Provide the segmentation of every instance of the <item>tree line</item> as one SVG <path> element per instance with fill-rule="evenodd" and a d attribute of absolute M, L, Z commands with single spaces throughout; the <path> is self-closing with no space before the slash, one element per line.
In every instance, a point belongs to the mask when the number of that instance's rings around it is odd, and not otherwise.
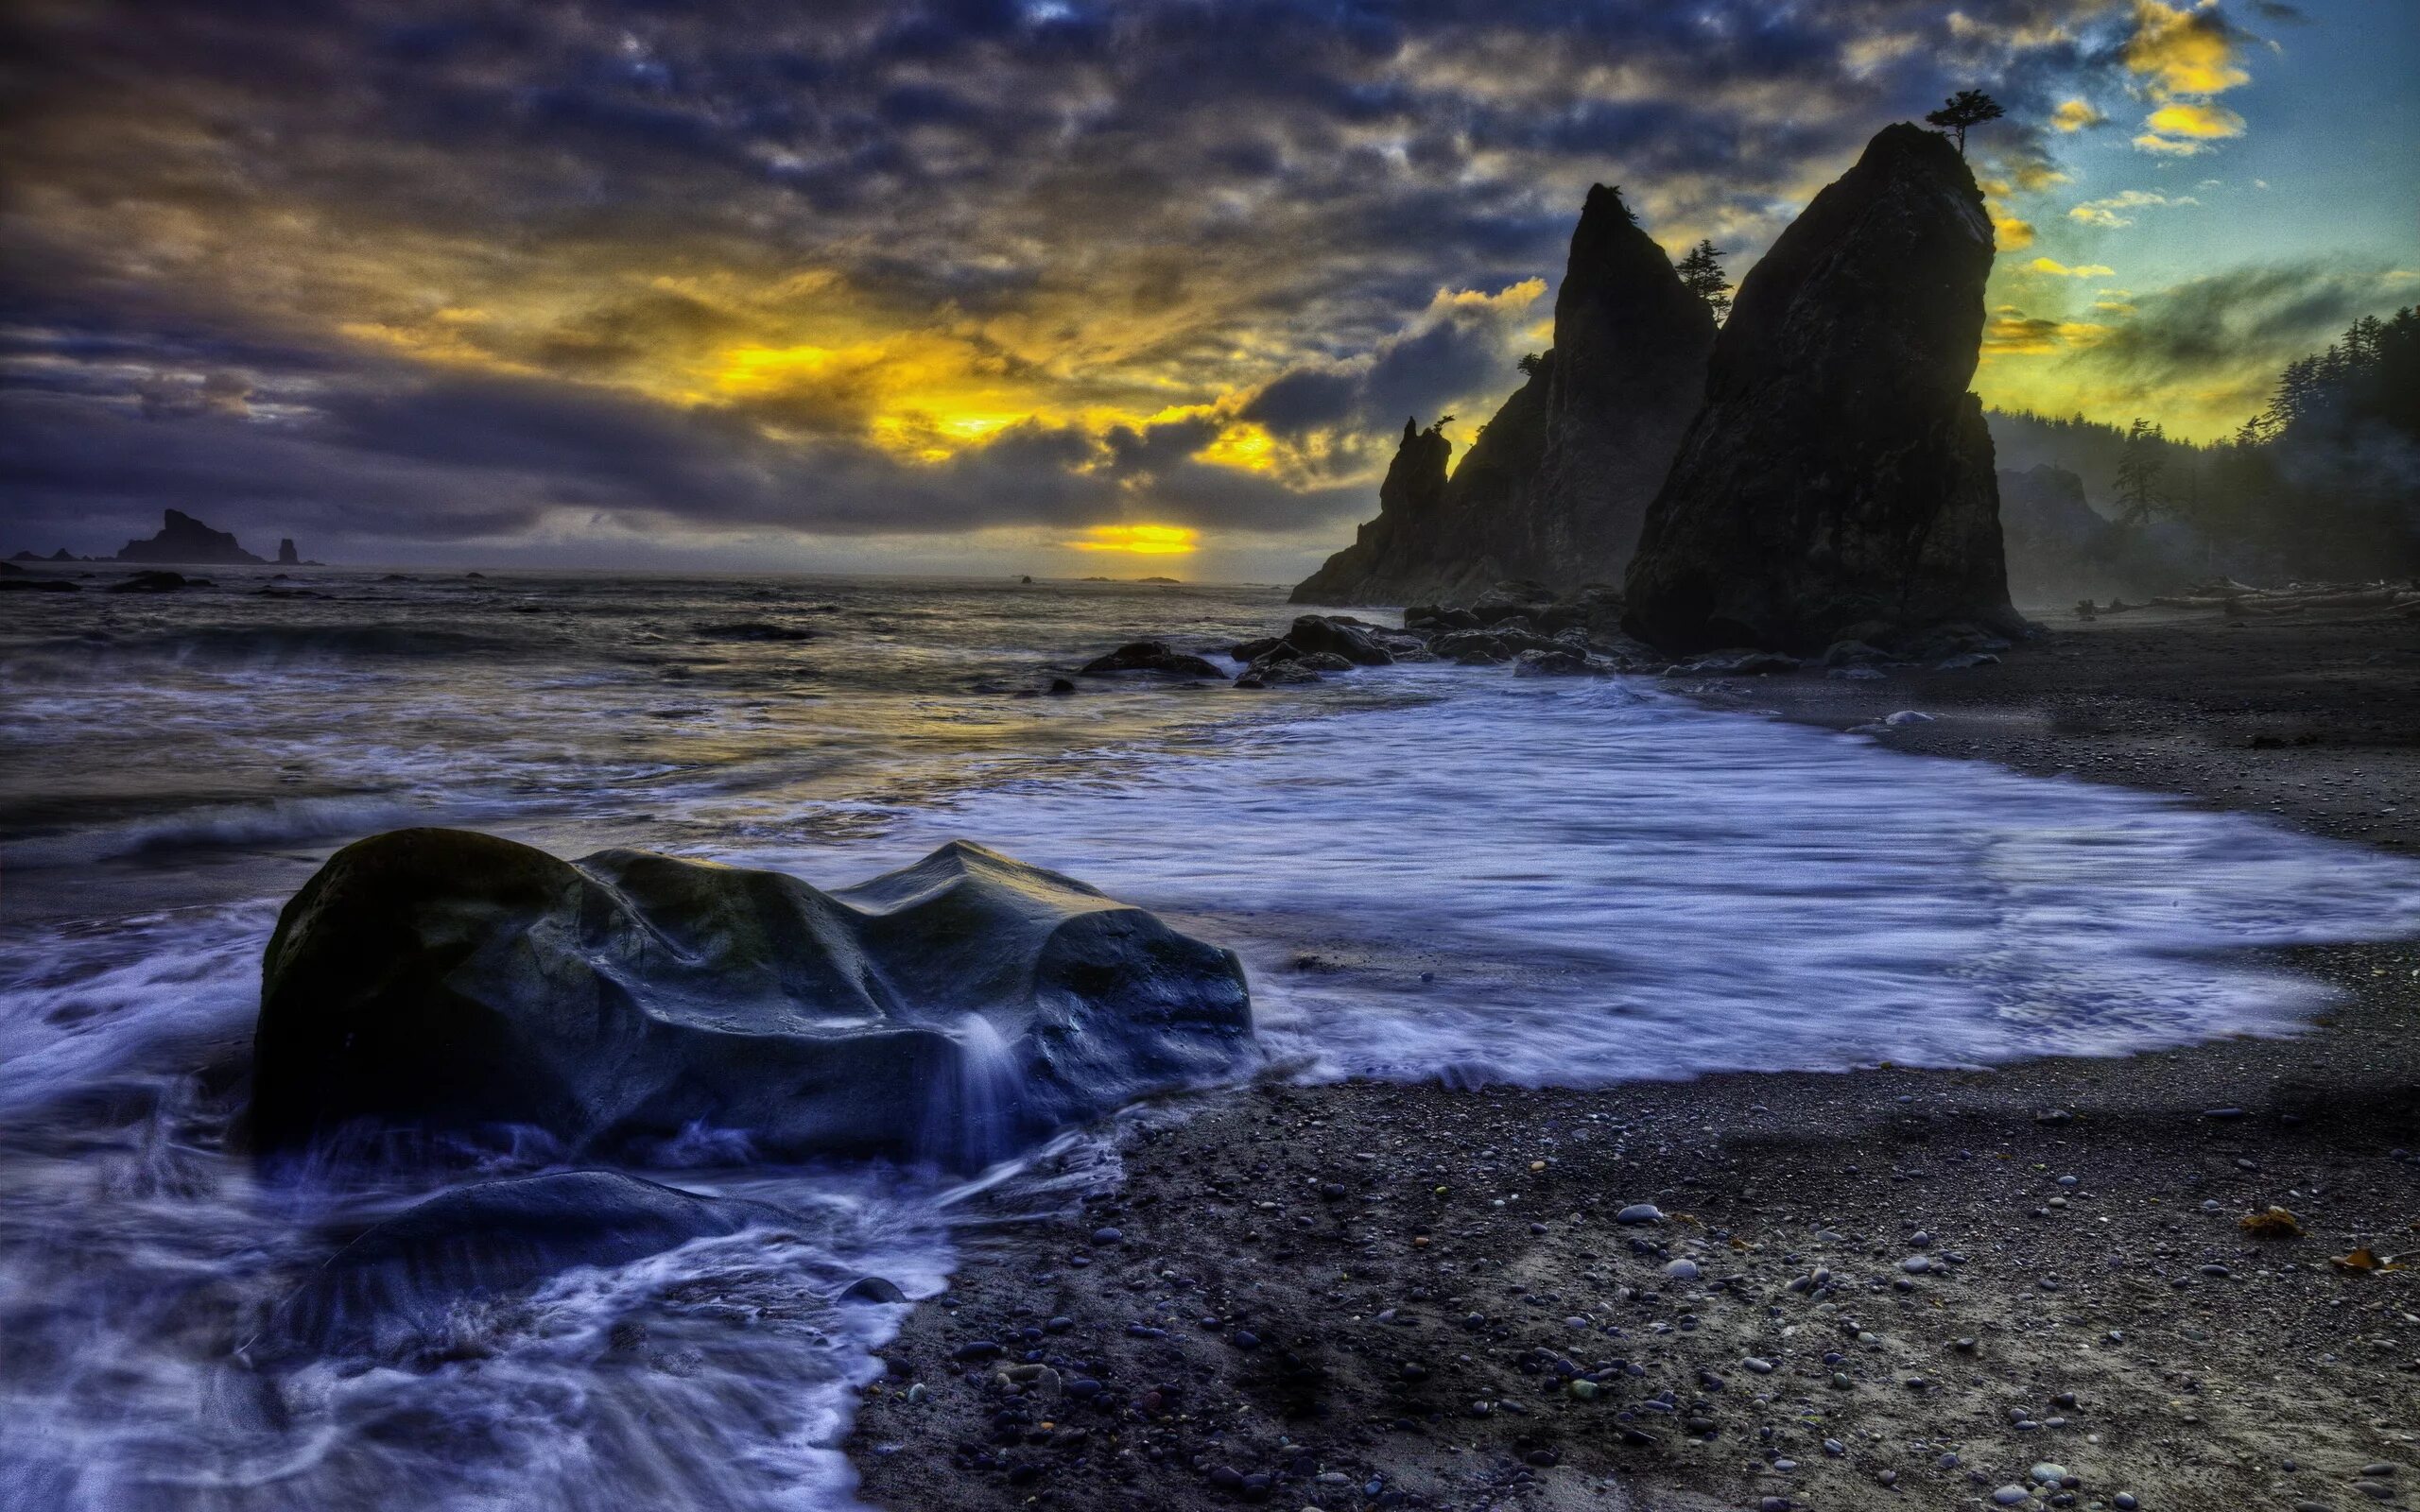
<path fill-rule="evenodd" d="M 2081 474 L 2116 524 L 2108 554 L 2139 561 L 2154 536 L 2175 541 L 2180 525 L 2206 565 L 2244 578 L 2360 579 L 2420 575 L 2420 309 L 2407 308 L 2387 318 L 2362 317 L 2325 351 L 2287 365 L 2264 408 L 2221 442 L 2199 444 L 2169 438 L 2159 424 L 2139 417 L 2124 429 L 2083 420 L 2014 414 L 1994 416 L 2007 467 L 2043 459 Z"/>

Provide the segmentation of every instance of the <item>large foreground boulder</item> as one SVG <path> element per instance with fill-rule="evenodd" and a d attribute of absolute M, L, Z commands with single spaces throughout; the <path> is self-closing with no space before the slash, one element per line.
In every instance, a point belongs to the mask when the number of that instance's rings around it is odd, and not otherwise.
<path fill-rule="evenodd" d="M 1501 579 L 1525 576 L 1560 590 L 1619 576 L 1631 557 L 1644 516 L 1700 400 L 1717 328 L 1708 305 L 1683 284 L 1666 254 L 1636 222 L 1616 188 L 1592 187 L 1575 230 L 1554 309 L 1554 344 L 1478 435 L 1461 464 L 1448 474 L 1450 445 L 1435 424 L 1424 430 L 1410 420 L 1380 493 L 1380 514 L 1290 595 L 1296 604 L 1395 604 L 1469 599 Z"/>
<path fill-rule="evenodd" d="M 520 844 L 463 831 L 415 828 L 372 837 L 340 850 L 285 908 L 268 950 L 256 1040 L 252 1138 L 263 1152 L 290 1152 L 349 1133 L 492 1137 L 502 1127 L 542 1129 L 570 1153 L 636 1157 L 698 1128 L 738 1131 L 758 1150 L 791 1156 L 883 1156 L 977 1166 L 1063 1125 L 1098 1114 L 1144 1091 L 1227 1073 L 1251 1052 L 1250 1002 L 1239 960 L 1079 882 L 959 841 L 905 868 L 830 894 L 783 875 L 614 849 L 570 863 Z"/>
<path fill-rule="evenodd" d="M 614 1172 L 579 1171 L 480 1182 L 434 1196 L 360 1233 L 276 1307 L 270 1344 L 325 1353 L 393 1356 L 447 1343 L 452 1314 L 461 1302 L 507 1298 L 575 1265 L 616 1266 L 700 1239 L 788 1225 L 792 1215 L 771 1205 L 739 1199 L 707 1198 Z"/>
<path fill-rule="evenodd" d="M 1962 159 L 1945 138 L 1904 123 L 1879 132 L 1852 171 L 1822 192 L 1745 279 L 1715 350 L 1704 401 L 1651 507 L 1627 579 L 1628 630 L 1668 651 L 1746 645 L 1793 650 L 1819 649 L 1858 623 L 1915 627 L 1957 620 L 2018 634 L 2007 591 L 1991 440 L 1970 382 L 1977 364 L 1995 239 L 1981 196 Z"/>

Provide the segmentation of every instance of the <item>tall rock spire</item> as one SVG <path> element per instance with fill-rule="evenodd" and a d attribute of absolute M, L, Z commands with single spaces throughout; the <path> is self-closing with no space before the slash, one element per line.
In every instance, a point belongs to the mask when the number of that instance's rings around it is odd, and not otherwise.
<path fill-rule="evenodd" d="M 1616 189 L 1597 185 L 1588 193 L 1555 303 L 1555 359 L 1537 521 L 1539 578 L 1558 586 L 1590 578 L 1618 581 L 1634 551 L 1645 514 L 1698 407 L 1718 327 L 1705 301 L 1684 286 L 1663 249 L 1641 230 Z"/>
<path fill-rule="evenodd" d="M 1428 512 L 1408 510 L 1388 502 L 1397 471 L 1381 490 L 1381 515 L 1292 593 L 1295 603 L 1398 603 L 1473 596 L 1504 577 L 1526 577 L 1560 588 L 1618 577 L 1637 534 L 1640 519 L 1699 401 L 1715 323 L 1703 301 L 1687 292 L 1662 249 L 1638 227 L 1616 190 L 1599 185 L 1587 197 L 1556 301 L 1555 344 L 1480 432 Z M 1394 468 L 1403 469 L 1412 438 L 1409 432 Z"/>
<path fill-rule="evenodd" d="M 1820 194 L 1747 276 L 1715 349 L 1704 400 L 1648 514 L 1627 581 L 1630 630 L 1669 650 L 1744 644 L 1803 649 L 1821 646 L 1853 626 L 1913 627 L 1960 619 L 2012 631 L 2019 627 L 2007 593 L 1991 442 L 1971 383 L 1984 318 L 1983 288 L 1995 254 L 1992 227 L 1974 179 L 1947 139 L 1902 123 L 1880 131 L 1850 172 Z"/>

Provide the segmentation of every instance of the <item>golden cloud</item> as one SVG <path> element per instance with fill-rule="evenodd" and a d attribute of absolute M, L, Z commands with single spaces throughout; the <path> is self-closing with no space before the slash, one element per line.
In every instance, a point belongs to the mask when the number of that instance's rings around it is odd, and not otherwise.
<path fill-rule="evenodd" d="M 2245 127 L 2244 119 L 2235 112 L 2219 105 L 2174 102 L 2161 107 L 2147 119 L 2146 125 L 2152 131 L 2170 136 L 2195 138 L 2223 138 L 2241 134 Z"/>
<path fill-rule="evenodd" d="M 2187 7 L 2172 7 L 2158 0 L 2136 0 L 2135 31 L 2124 45 L 2123 58 L 2131 72 L 2147 79 L 2156 98 L 2219 93 L 2248 81 L 2250 75 L 2238 62 L 2238 41 L 2213 0 Z"/>
<path fill-rule="evenodd" d="M 2118 229 L 2135 224 L 2129 212 L 2141 208 L 2195 206 L 2200 202 L 2191 196 L 2170 197 L 2154 192 L 2129 189 L 2115 196 L 2078 204 L 2069 210 L 2068 218 L 2083 224 L 2107 229 Z"/>
<path fill-rule="evenodd" d="M 2091 347 L 2108 335 L 2110 328 L 2105 325 L 2028 316 L 2016 306 L 1999 306 L 1985 326 L 1982 346 L 1985 360 L 1996 355 L 2040 354 Z"/>
<path fill-rule="evenodd" d="M 2067 134 L 2102 124 L 2108 117 L 2085 100 L 2078 98 L 2062 102 L 2053 112 L 2050 120 L 2054 129 Z"/>
<path fill-rule="evenodd" d="M 2034 258 L 2027 266 L 2030 271 L 2056 277 L 2093 278 L 2113 276 L 2115 270 L 2107 266 L 2086 264 L 2070 266 L 2060 263 L 2048 256 Z"/>

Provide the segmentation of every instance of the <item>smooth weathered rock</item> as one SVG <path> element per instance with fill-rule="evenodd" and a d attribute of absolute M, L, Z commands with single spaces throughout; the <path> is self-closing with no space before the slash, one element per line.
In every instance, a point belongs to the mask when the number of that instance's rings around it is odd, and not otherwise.
<path fill-rule="evenodd" d="M 1177 651 L 1164 643 L 1152 641 L 1127 644 L 1081 667 L 1081 675 L 1100 676 L 1132 672 L 1144 672 L 1165 676 L 1221 678 L 1224 674 L 1203 658 Z"/>
<path fill-rule="evenodd" d="M 219 531 L 172 507 L 164 512 L 164 527 L 156 536 L 143 540 L 130 540 L 115 557 L 120 561 L 220 565 L 263 564 L 265 559 L 242 549 L 233 532 Z"/>
<path fill-rule="evenodd" d="M 976 1165 L 1147 1090 L 1226 1073 L 1250 1052 L 1250 1002 L 1238 959 L 1071 879 L 957 841 L 910 867 L 830 894 L 786 876 L 614 849 L 569 864 L 527 846 L 468 832 L 421 828 L 389 833 L 343 849 L 287 903 L 268 949 L 255 1050 L 252 1139 L 267 1153 L 391 1127 L 475 1139 L 505 1125 L 538 1128 L 573 1152 L 646 1152 L 696 1127 L 738 1131 L 759 1149 L 797 1155 L 877 1155 Z"/>
<path fill-rule="evenodd" d="M 1746 278 L 1715 351 L 1704 401 L 1653 504 L 1627 579 L 1627 630 L 1668 651 L 1744 644 L 1817 651 L 1863 620 L 1917 626 L 1953 619 L 2019 630 L 2008 598 L 1990 438 L 1969 384 L 1977 363 L 1994 232 L 1972 174 L 1945 138 L 1904 123 L 1879 132 L 1851 172 L 1821 193 Z"/>
<path fill-rule="evenodd" d="M 1535 577 L 1549 590 L 1619 576 L 1637 539 L 1642 517 L 1698 404 L 1716 326 L 1706 304 L 1684 286 L 1661 248 L 1637 225 L 1616 188 L 1592 187 L 1574 233 L 1555 308 L 1554 344 L 1474 439 L 1461 465 L 1446 476 L 1450 446 L 1437 430 L 1409 421 L 1380 495 L 1380 514 L 1291 595 L 1296 603 L 1361 604 L 1467 599 L 1505 577 Z"/>
<path fill-rule="evenodd" d="M 580 1171 L 481 1182 L 439 1194 L 369 1228 L 326 1262 L 274 1311 L 271 1342 L 319 1352 L 391 1358 L 449 1341 L 451 1314 L 462 1301 L 505 1299 L 575 1265 L 616 1266 L 698 1240 L 792 1223 L 785 1211 L 761 1202 L 703 1197 L 616 1172 Z"/>
<path fill-rule="evenodd" d="M 1322 653 L 1340 657 L 1355 665 L 1385 665 L 1394 661 L 1392 655 L 1357 626 L 1328 617 L 1306 615 L 1296 618 L 1283 640 L 1305 655 Z"/>

